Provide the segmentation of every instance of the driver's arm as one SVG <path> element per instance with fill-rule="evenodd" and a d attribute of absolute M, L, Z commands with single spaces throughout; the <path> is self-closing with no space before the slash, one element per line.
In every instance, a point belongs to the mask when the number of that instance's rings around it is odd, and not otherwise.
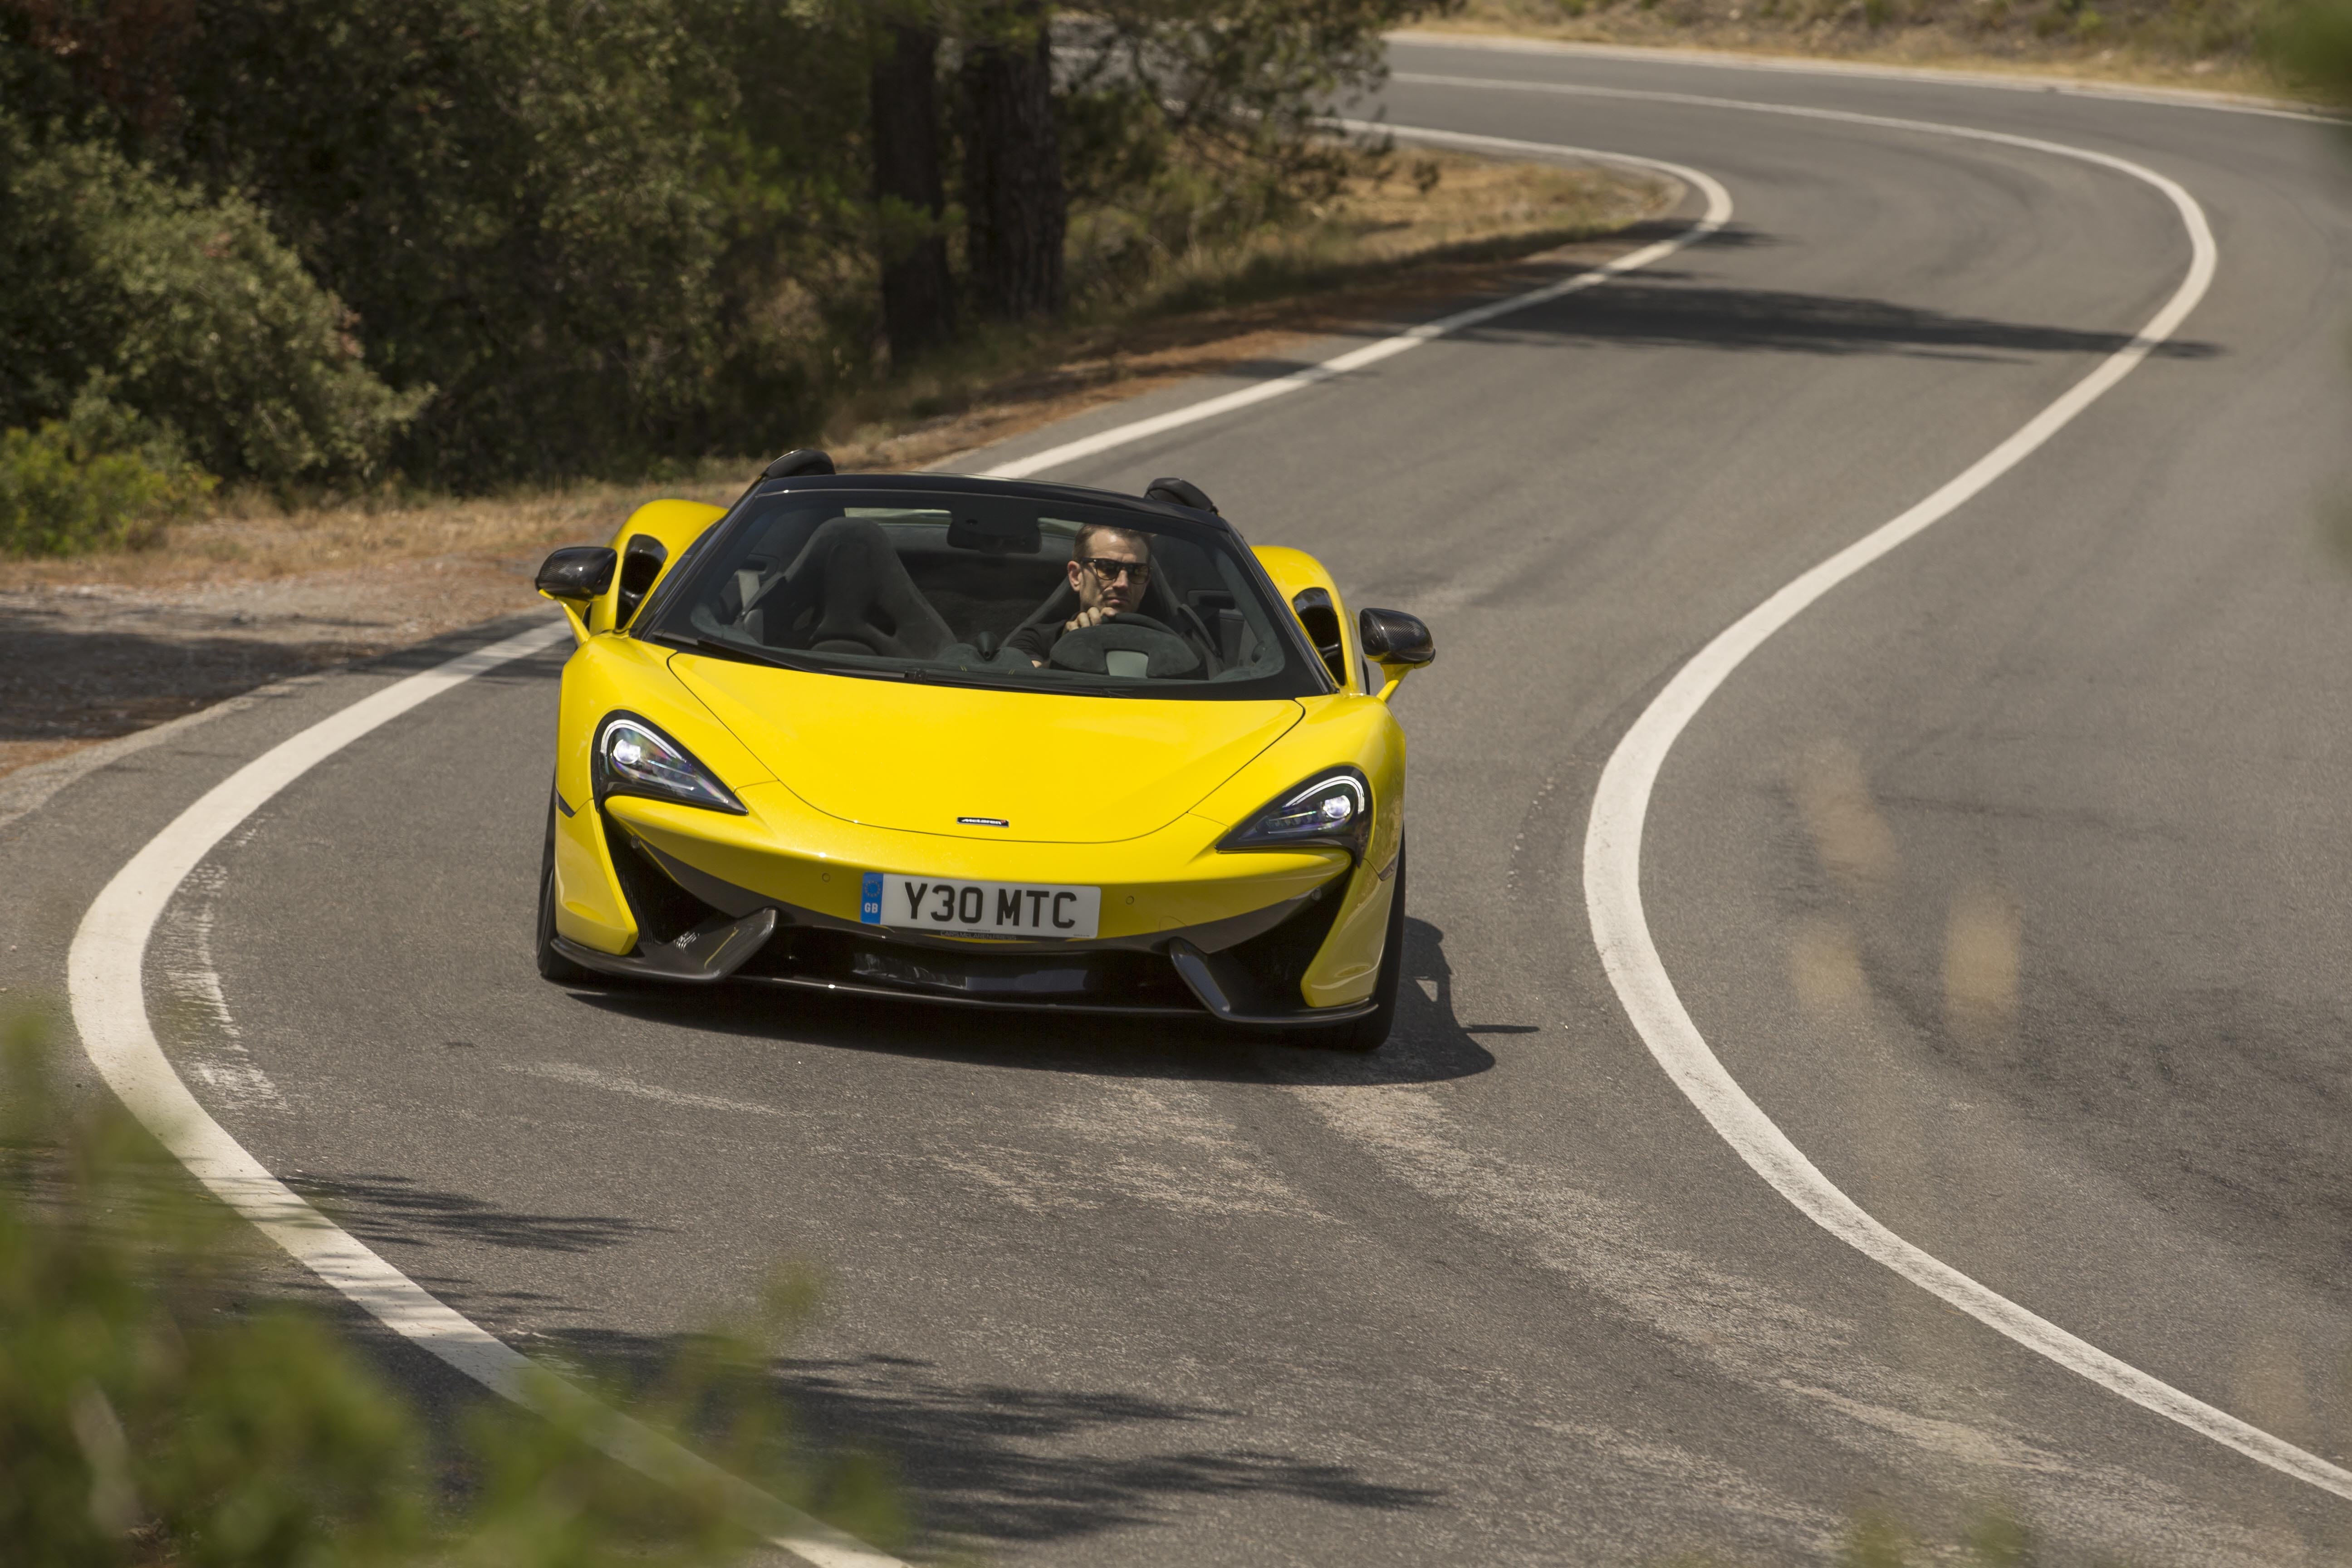
<path fill-rule="evenodd" d="M 1062 634 L 1065 628 L 1047 622 L 1023 626 L 1006 637 L 1003 647 L 1027 657 L 1034 665 L 1042 667 L 1045 663 L 1053 644 Z"/>

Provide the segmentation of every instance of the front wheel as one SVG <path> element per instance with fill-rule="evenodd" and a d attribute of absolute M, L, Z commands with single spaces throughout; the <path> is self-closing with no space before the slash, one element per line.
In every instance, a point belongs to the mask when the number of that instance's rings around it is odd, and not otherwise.
<path fill-rule="evenodd" d="M 1406 871 L 1404 847 L 1401 841 L 1394 874 L 1395 883 L 1386 927 L 1383 953 L 1372 993 L 1373 1011 L 1345 1023 L 1305 1027 L 1296 1032 L 1297 1043 L 1309 1047 L 1360 1053 L 1375 1051 L 1387 1041 L 1395 1021 L 1403 965 Z"/>
<path fill-rule="evenodd" d="M 536 931 L 536 961 L 539 973 L 548 982 L 568 985 L 584 984 L 595 978 L 591 972 L 563 956 L 554 944 L 556 896 L 554 860 L 557 806 L 551 792 L 539 889 Z"/>

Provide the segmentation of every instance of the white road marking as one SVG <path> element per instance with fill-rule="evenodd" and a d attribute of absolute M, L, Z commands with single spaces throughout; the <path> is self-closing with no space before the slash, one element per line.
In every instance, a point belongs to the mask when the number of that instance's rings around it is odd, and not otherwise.
<path fill-rule="evenodd" d="M 1318 385 L 1497 318 L 1574 294 L 1660 260 L 1719 230 L 1730 216 L 1731 200 L 1718 181 L 1684 165 L 1617 153 L 1339 120 L 1348 130 L 1381 130 L 1412 139 L 1614 163 L 1666 173 L 1704 194 L 1706 215 L 1681 233 L 1602 264 L 1528 291 L 1460 310 L 1293 373 L 1159 415 L 1132 421 L 982 470 L 982 477 L 1022 478 Z"/>
<path fill-rule="evenodd" d="M 1607 45 L 1397 30 L 1383 36 L 1390 41 L 1420 46 L 1605 59 L 1643 64 L 1687 65 L 1750 71 L 1937 83 L 2023 92 L 2074 96 L 2341 125 L 2345 117 L 2282 100 L 2196 89 L 2147 87 L 2111 82 L 1946 68 L 1748 54 L 1685 47 Z"/>
<path fill-rule="evenodd" d="M 1941 122 L 1795 105 L 1788 105 L 1670 91 L 1489 79 L 1433 73 L 1395 72 L 1390 79 L 1400 83 L 1670 103 L 1848 123 L 1996 142 L 2099 164 L 2154 184 L 2169 195 L 2180 190 L 2174 183 L 2142 165 L 2105 153 L 2038 138 Z"/>
<path fill-rule="evenodd" d="M 2046 1321 L 1894 1234 L 1829 1181 L 1748 1095 L 1711 1050 L 1679 999 L 1647 928 L 1640 885 L 1640 846 L 1650 795 L 1669 749 L 1707 700 L 1754 650 L 1830 590 L 1961 507 L 2041 447 L 2174 333 L 2208 290 L 2217 266 L 2218 249 L 2202 208 L 2179 183 L 2140 164 L 2102 153 L 2009 133 L 1893 118 L 1688 95 L 1402 75 L 1397 79 L 1669 102 L 1830 121 L 1998 143 L 2053 154 L 2118 171 L 2156 189 L 2173 205 L 2191 244 L 2191 264 L 2173 294 L 2135 337 L 1997 447 L 1913 507 L 1792 581 L 1715 637 L 1678 672 L 1633 723 L 1603 768 L 1586 836 L 1583 861 L 1587 905 L 1598 949 L 1618 996 L 1648 1048 L 1675 1084 L 1746 1163 L 1809 1218 L 1866 1256 L 2035 1352 L 2141 1405 L 2274 1469 L 2338 1496 L 2352 1498 L 2352 1473 L 2166 1384 Z"/>
<path fill-rule="evenodd" d="M 84 1050 L 121 1100 L 200 1181 L 306 1267 L 392 1330 L 485 1386 L 519 1404 L 580 1420 L 607 1454 L 653 1478 L 720 1489 L 745 1516 L 767 1521 L 772 1543 L 824 1568 L 906 1568 L 896 1560 L 762 1493 L 647 1427 L 620 1415 L 530 1360 L 437 1300 L 278 1181 L 204 1110 L 162 1053 L 146 1010 L 143 984 L 144 955 L 157 921 L 182 883 L 218 843 L 274 795 L 319 763 L 396 717 L 468 679 L 562 641 L 569 629 L 560 622 L 530 629 L 388 686 L 284 741 L 208 791 L 138 852 L 102 889 L 77 929 L 68 959 L 69 1004 Z"/>
<path fill-rule="evenodd" d="M 212 953 L 210 939 L 216 918 L 217 896 L 226 879 L 216 868 L 203 868 L 188 880 L 201 890 L 201 901 L 185 914 L 178 931 L 168 930 L 160 946 L 164 980 L 191 1009 L 209 1020 L 208 1037 L 190 1058 L 187 1067 L 220 1098 L 244 1110 L 287 1111 L 289 1108 L 272 1080 L 253 1058 L 229 1010 Z"/>

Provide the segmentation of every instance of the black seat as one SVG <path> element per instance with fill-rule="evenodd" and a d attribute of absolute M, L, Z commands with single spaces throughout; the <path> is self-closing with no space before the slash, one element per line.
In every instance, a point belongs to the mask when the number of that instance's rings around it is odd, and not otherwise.
<path fill-rule="evenodd" d="M 1020 623 L 1015 631 L 1055 621 L 1065 621 L 1076 613 L 1077 604 L 1076 593 L 1067 581 L 1057 584 L 1039 606 Z"/>
<path fill-rule="evenodd" d="M 951 629 L 917 587 L 880 524 L 867 519 L 838 518 L 819 526 L 793 563 L 747 605 L 742 618 L 746 630 L 770 647 L 919 659 L 933 658 L 955 641 Z"/>

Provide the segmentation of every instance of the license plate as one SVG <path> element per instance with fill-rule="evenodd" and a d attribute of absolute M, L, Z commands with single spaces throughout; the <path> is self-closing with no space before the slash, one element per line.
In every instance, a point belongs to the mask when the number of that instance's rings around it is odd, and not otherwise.
<path fill-rule="evenodd" d="M 893 873 L 867 872 L 864 874 L 860 920 L 866 924 L 976 934 L 1078 940 L 1094 938 L 1097 933 L 1101 892 L 1097 887 L 965 881 Z"/>

